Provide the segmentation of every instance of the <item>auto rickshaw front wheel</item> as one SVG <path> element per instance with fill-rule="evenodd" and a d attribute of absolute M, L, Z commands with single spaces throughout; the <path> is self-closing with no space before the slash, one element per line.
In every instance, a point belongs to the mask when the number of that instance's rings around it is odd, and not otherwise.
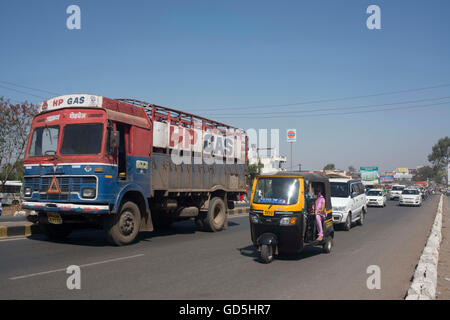
<path fill-rule="evenodd" d="M 329 253 L 331 252 L 333 245 L 333 238 L 330 236 L 328 236 L 325 241 L 323 245 L 323 252 L 328 254 Z"/>
<path fill-rule="evenodd" d="M 274 253 L 273 246 L 271 245 L 262 245 L 261 248 L 261 257 L 263 261 L 263 262 L 268 263 L 272 262 L 274 258 Z"/>

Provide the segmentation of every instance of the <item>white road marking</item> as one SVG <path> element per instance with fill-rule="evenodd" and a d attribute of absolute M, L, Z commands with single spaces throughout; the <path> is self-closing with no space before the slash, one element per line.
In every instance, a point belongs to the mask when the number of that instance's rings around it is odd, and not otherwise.
<path fill-rule="evenodd" d="M 138 254 L 136 255 L 118 258 L 111 259 L 82 265 L 78 266 L 81 268 L 86 267 L 103 264 L 113 262 L 129 259 L 131 259 L 139 257 L 144 256 L 144 254 Z M 45 275 L 47 274 L 59 272 L 66 271 L 66 268 L 63 268 L 59 269 L 47 271 L 36 273 L 9 278 L 9 280 L 16 280 L 23 279 L 36 276 Z"/>

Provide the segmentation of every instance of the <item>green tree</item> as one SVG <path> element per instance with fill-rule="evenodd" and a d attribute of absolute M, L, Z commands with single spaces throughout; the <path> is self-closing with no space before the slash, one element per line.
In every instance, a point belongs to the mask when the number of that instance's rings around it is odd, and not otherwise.
<path fill-rule="evenodd" d="M 335 170 L 335 165 L 331 163 L 329 164 L 328 164 L 322 169 L 325 170 Z"/>
<path fill-rule="evenodd" d="M 263 165 L 259 160 L 257 164 L 252 164 L 248 166 L 248 173 L 250 177 L 250 181 L 254 181 L 253 180 L 257 175 L 261 174 L 261 171 L 263 167 Z"/>
<path fill-rule="evenodd" d="M 0 185 L 4 185 L 6 181 L 14 178 L 19 180 L 23 174 L 23 165 L 21 164 L 21 160 L 24 154 L 28 138 L 28 133 L 30 129 L 32 120 L 37 113 L 37 106 L 26 101 L 20 104 L 11 104 L 9 100 L 0 97 L 0 181 Z"/>
<path fill-rule="evenodd" d="M 450 154 L 450 139 L 447 135 L 446 137 L 439 139 L 437 143 L 432 147 L 432 153 L 428 155 L 428 159 L 433 165 L 434 179 L 437 183 L 441 183 L 443 178 L 447 177 L 447 167 L 449 162 Z"/>
<path fill-rule="evenodd" d="M 438 167 L 441 168 L 447 168 L 447 166 L 449 162 L 450 152 L 449 154 L 450 144 L 450 139 L 447 135 L 445 138 L 441 138 L 432 148 L 432 152 L 429 156 L 428 154 L 428 159 L 433 165 Z"/>
<path fill-rule="evenodd" d="M 425 181 L 428 179 L 433 179 L 435 174 L 435 172 L 432 167 L 428 166 L 425 166 L 418 169 L 417 170 L 416 174 L 413 178 L 413 181 Z"/>

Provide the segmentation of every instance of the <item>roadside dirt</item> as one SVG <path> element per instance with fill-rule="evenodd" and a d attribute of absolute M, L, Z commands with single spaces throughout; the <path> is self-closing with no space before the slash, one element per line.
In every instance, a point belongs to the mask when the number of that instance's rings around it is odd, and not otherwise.
<path fill-rule="evenodd" d="M 14 216 L 14 213 L 17 211 L 22 211 L 22 208 L 21 210 L 20 205 L 3 205 L 2 208 L 2 216 Z"/>
<path fill-rule="evenodd" d="M 437 288 L 436 295 L 436 299 L 441 300 L 450 300 L 450 211 L 448 207 L 449 201 L 449 197 L 444 196 L 443 205 L 443 213 L 442 236 L 442 240 L 439 253 L 438 274 Z"/>

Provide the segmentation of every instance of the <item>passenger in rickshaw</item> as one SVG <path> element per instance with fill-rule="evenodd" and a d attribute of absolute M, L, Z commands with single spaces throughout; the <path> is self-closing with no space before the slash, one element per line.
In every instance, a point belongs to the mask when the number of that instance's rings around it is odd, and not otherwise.
<path fill-rule="evenodd" d="M 322 194 L 322 186 L 318 186 L 314 189 L 316 189 L 316 198 L 314 206 L 314 213 L 313 213 L 316 217 L 316 224 L 318 232 L 318 237 L 315 241 L 322 241 L 323 239 L 323 230 L 322 223 L 325 217 L 326 217 L 325 208 L 325 199 Z"/>

